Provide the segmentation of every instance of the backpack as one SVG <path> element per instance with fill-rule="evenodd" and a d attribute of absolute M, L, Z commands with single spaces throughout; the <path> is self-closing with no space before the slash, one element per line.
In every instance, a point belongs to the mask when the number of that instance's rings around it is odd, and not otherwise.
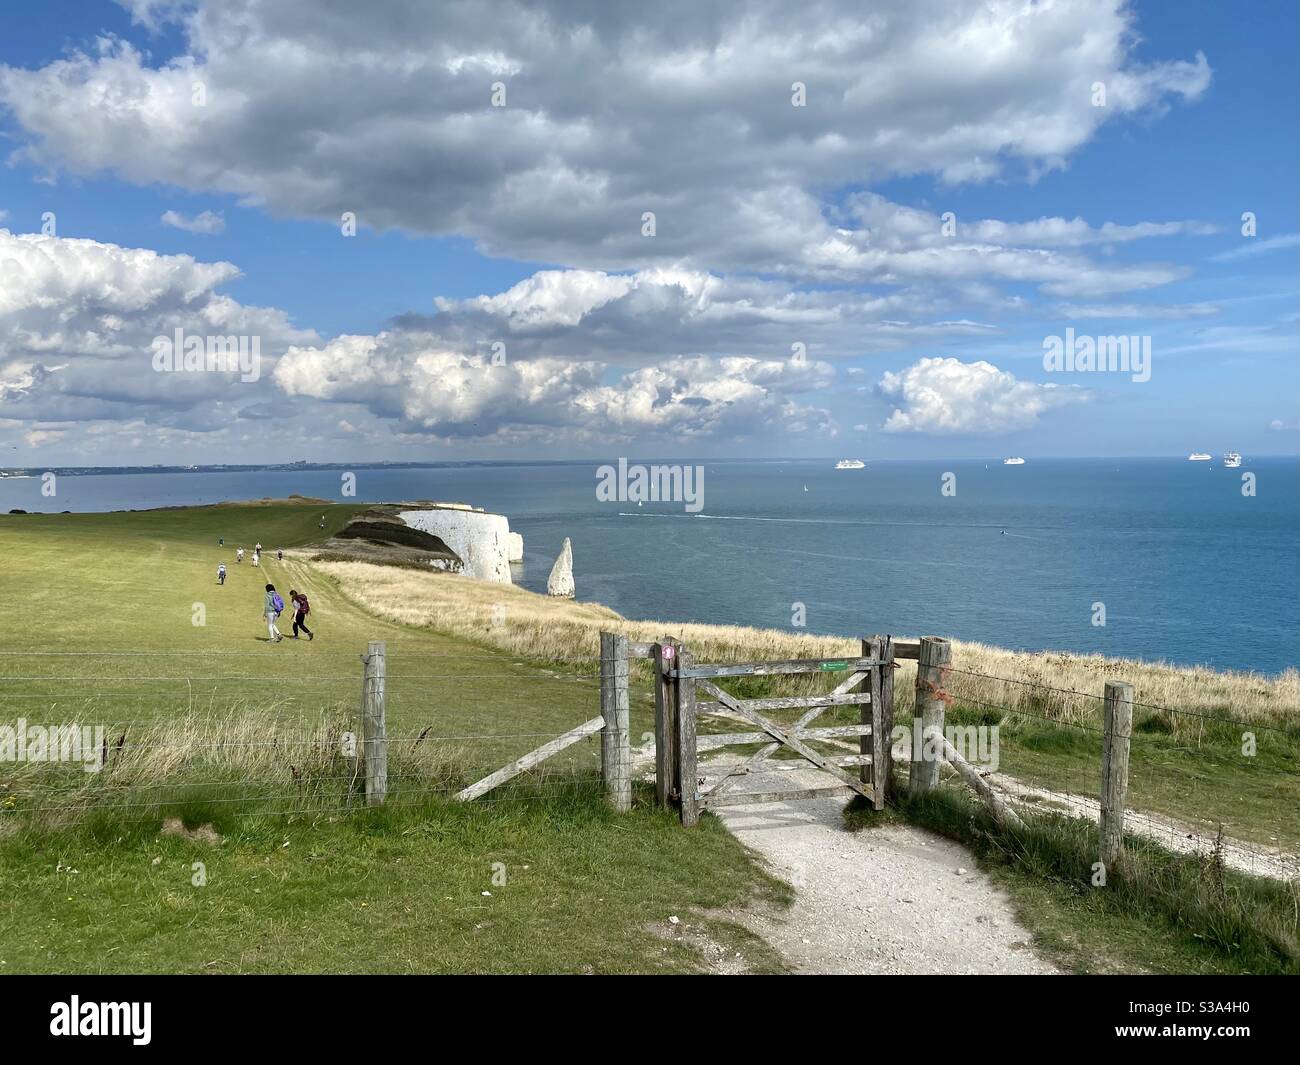
<path fill-rule="evenodd" d="M 306 594 L 300 594 L 297 598 L 296 602 L 297 606 L 297 611 L 304 617 L 310 613 L 310 608 Z"/>
<path fill-rule="evenodd" d="M 276 614 L 278 617 L 284 608 L 284 603 L 282 598 L 278 592 L 273 594 L 272 599 L 272 604 Z"/>

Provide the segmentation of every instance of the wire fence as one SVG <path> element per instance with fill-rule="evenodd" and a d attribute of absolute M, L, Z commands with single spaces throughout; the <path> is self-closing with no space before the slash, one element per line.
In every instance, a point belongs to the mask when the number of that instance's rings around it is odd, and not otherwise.
<path fill-rule="evenodd" d="M 1295 729 L 1221 713 L 1192 711 L 1135 699 L 1130 745 L 1125 833 L 1155 842 L 1175 853 L 1217 856 L 1227 866 L 1256 875 L 1288 880 L 1300 875 L 1300 743 Z M 1104 695 L 952 666 L 947 668 L 948 722 L 986 721 L 991 710 L 998 730 L 996 766 L 984 767 L 986 778 L 1022 811 L 1031 810 L 1098 822 L 1100 811 Z M 1197 721 L 1198 735 L 1188 737 L 1169 725 L 1169 718 Z M 1079 699 L 1091 704 L 1086 721 L 1073 709 Z M 947 787 L 964 786 L 951 771 L 940 782 Z M 1023 707 L 1023 691 L 1034 691 L 1033 710 Z M 989 686 L 1003 686 L 1004 699 L 989 698 Z"/>
<path fill-rule="evenodd" d="M 0 814 L 44 815 L 99 810 L 150 815 L 208 808 L 316 815 L 354 810 L 364 803 L 358 766 L 362 681 L 359 650 L 320 652 L 289 669 L 257 651 L 177 651 L 116 648 L 84 651 L 0 650 Z M 1220 852 L 1226 864 L 1260 875 L 1293 876 L 1300 870 L 1300 727 L 1158 702 L 1135 697 L 1126 830 L 1181 853 Z M 596 715 L 600 697 L 596 655 L 577 658 L 563 670 L 552 660 L 521 655 L 403 651 L 397 643 L 387 660 L 389 792 L 385 805 L 397 808 L 450 798 L 474 781 Z M 997 762 L 985 774 L 1018 808 L 1096 821 L 1101 800 L 1102 694 L 958 665 L 946 668 L 949 725 L 997 728 Z M 600 766 L 600 737 L 594 732 L 508 787 L 475 800 L 500 802 L 519 792 L 557 797 L 593 779 Z M 76 743 L 79 759 L 17 749 L 39 730 L 63 729 L 91 727 L 91 743 Z M 645 705 L 635 701 L 631 732 L 635 738 L 652 727 Z M 901 684 L 896 714 L 906 711 Z"/>
<path fill-rule="evenodd" d="M 277 658 L 273 670 L 259 668 L 257 660 L 272 662 L 264 652 L 113 650 L 66 651 L 0 650 L 0 815 L 81 815 L 91 810 L 143 817 L 224 808 L 270 813 L 316 814 L 354 810 L 366 803 L 360 767 L 363 658 L 356 650 L 314 653 L 295 675 Z M 414 652 L 389 656 L 386 679 L 388 790 L 384 807 L 398 808 L 449 799 L 484 775 L 593 717 L 599 705 L 599 678 L 558 672 L 553 662 L 524 656 Z M 500 791 L 475 800 L 499 802 L 519 794 L 558 796 L 589 783 L 600 768 L 600 738 L 591 735 Z M 593 656 L 580 660 L 579 667 L 600 662 Z"/>

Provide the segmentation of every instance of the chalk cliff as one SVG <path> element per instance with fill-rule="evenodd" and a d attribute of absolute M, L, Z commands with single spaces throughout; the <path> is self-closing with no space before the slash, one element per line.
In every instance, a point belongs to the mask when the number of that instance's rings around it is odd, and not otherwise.
<path fill-rule="evenodd" d="M 474 509 L 465 504 L 431 504 L 427 505 L 412 505 L 411 509 L 401 509 L 397 514 L 408 526 L 425 531 L 441 539 L 463 562 L 463 574 L 476 579 L 506 584 L 512 584 L 509 566 L 509 525 L 505 516 Z"/>

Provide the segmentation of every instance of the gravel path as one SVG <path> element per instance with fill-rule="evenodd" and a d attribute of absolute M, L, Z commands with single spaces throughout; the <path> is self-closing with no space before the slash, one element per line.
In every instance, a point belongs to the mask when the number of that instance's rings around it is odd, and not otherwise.
<path fill-rule="evenodd" d="M 960 845 L 912 826 L 892 825 L 850 834 L 842 825 L 843 799 L 832 796 L 813 800 L 722 808 L 717 813 L 732 833 L 766 860 L 771 871 L 794 886 L 797 897 L 791 909 L 778 915 L 759 911 L 739 913 L 736 917 L 773 946 L 800 972 L 820 974 L 890 973 L 1049 974 L 1060 970 L 1032 953 L 1029 934 L 1016 920 L 1008 898 L 974 867 L 972 855 Z M 782 787 L 824 786 L 826 778 L 815 772 L 779 774 Z M 747 778 L 737 790 L 758 790 L 775 782 L 757 775 Z"/>

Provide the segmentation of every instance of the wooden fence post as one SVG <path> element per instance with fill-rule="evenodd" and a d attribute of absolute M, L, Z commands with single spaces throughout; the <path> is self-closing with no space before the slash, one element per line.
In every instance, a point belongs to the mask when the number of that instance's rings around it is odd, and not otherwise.
<path fill-rule="evenodd" d="M 894 651 L 892 637 L 878 635 L 862 641 L 861 654 L 878 659 L 878 665 L 872 667 L 868 683 L 872 700 L 871 705 L 861 707 L 860 723 L 872 725 L 872 737 L 861 737 L 859 753 L 873 757 L 869 776 L 867 767 L 862 767 L 860 780 L 873 786 L 873 807 L 884 809 L 892 783 L 892 756 Z"/>
<path fill-rule="evenodd" d="M 1125 682 L 1106 682 L 1104 692 L 1104 725 L 1100 803 L 1100 859 L 1106 869 L 1115 869 L 1123 856 L 1123 825 L 1128 784 L 1128 767 L 1132 724 L 1133 686 Z"/>
<path fill-rule="evenodd" d="M 387 756 L 385 710 L 386 649 L 384 641 L 369 641 L 367 654 L 363 658 L 364 665 L 361 722 L 363 759 L 365 772 L 365 800 L 367 805 L 376 805 L 385 802 L 387 790 Z"/>
<path fill-rule="evenodd" d="M 622 812 L 630 811 L 632 792 L 630 740 L 629 655 L 629 640 L 625 635 L 603 631 L 600 635 L 601 647 L 601 712 L 604 722 L 601 738 L 601 763 L 606 797 L 615 810 Z"/>
<path fill-rule="evenodd" d="M 679 678 L 677 685 L 677 727 L 676 750 L 678 766 L 677 778 L 680 791 L 680 810 L 681 822 L 684 827 L 692 827 L 697 824 L 699 815 L 699 783 L 697 774 L 696 683 L 694 678 Z M 680 671 L 694 663 L 693 655 L 683 647 L 679 647 L 677 653 L 677 667 Z"/>
<path fill-rule="evenodd" d="M 652 657 L 654 669 L 656 714 L 655 721 L 656 765 L 656 806 L 667 809 L 671 803 L 671 798 L 678 788 L 675 777 L 678 767 L 675 750 L 677 728 L 676 721 L 677 693 L 675 680 L 667 674 L 676 666 L 678 647 L 675 640 L 670 638 L 652 645 Z"/>
<path fill-rule="evenodd" d="M 945 722 L 945 689 L 946 672 L 950 661 L 950 645 L 947 640 L 936 637 L 922 637 L 919 642 L 918 665 L 916 680 L 915 715 L 921 719 L 919 750 L 915 730 L 913 730 L 913 748 L 910 769 L 909 794 L 916 795 L 938 787 L 943 755 L 942 749 L 935 752 L 935 743 L 926 738 L 936 727 L 942 735 Z M 928 749 L 932 757 L 925 757 Z"/>

